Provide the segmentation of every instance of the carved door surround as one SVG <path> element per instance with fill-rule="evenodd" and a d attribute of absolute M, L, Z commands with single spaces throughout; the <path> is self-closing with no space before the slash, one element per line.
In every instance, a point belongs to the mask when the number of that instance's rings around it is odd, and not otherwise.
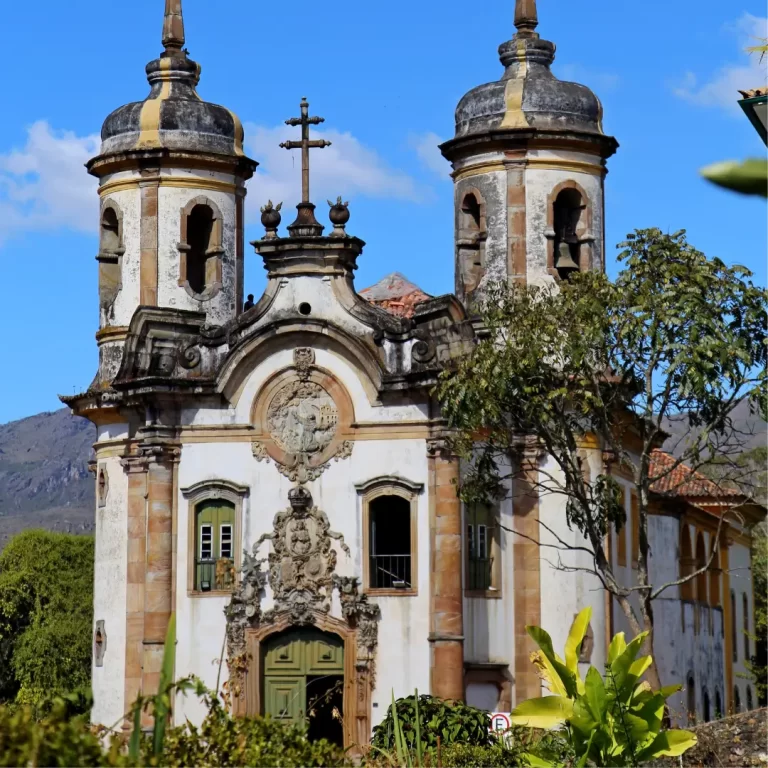
<path fill-rule="evenodd" d="M 344 746 L 367 743 L 370 733 L 370 703 L 375 671 L 374 666 L 381 609 L 362 593 L 357 577 L 340 576 L 335 573 L 337 553 L 332 547 L 333 540 L 344 554 L 349 552 L 341 535 L 331 530 L 327 516 L 313 504 L 311 493 L 300 484 L 289 491 L 289 507 L 275 514 L 272 533 L 263 535 L 254 545 L 251 553 L 245 552 L 241 578 L 226 610 L 229 678 L 228 687 L 234 715 L 262 714 L 262 694 L 261 644 L 267 637 L 291 627 L 312 627 L 338 635 L 344 643 Z M 274 607 L 262 612 L 261 599 L 267 582 L 273 595 Z M 342 618 L 329 616 L 334 589 L 338 593 Z M 266 559 L 258 555 L 264 541 L 271 541 L 272 547 Z M 264 573 L 260 566 L 268 561 L 268 573 Z"/>
<path fill-rule="evenodd" d="M 370 721 L 372 680 L 366 660 L 358 660 L 358 630 L 350 626 L 348 622 L 329 616 L 321 611 L 313 611 L 310 626 L 336 635 L 342 640 L 344 649 L 344 686 L 343 690 L 344 726 L 344 747 L 367 744 L 370 738 Z M 286 613 L 273 623 L 246 630 L 246 651 L 249 661 L 245 675 L 245 685 L 240 697 L 234 701 L 235 715 L 255 716 L 263 713 L 262 666 L 262 646 L 271 636 L 297 626 Z"/>
<path fill-rule="evenodd" d="M 330 372 L 315 365 L 314 351 L 310 348 L 296 348 L 294 352 L 294 366 L 276 372 L 261 388 L 254 400 L 251 411 L 251 422 L 254 427 L 252 450 L 257 460 L 273 460 L 279 472 L 294 482 L 303 483 L 316 479 L 328 466 L 332 459 L 337 461 L 348 457 L 352 450 L 354 413 L 351 399 L 346 390 Z"/>

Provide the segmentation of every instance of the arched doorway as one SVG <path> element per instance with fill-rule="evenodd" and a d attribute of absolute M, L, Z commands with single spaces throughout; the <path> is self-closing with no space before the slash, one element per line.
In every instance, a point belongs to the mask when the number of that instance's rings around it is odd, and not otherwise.
<path fill-rule="evenodd" d="M 269 715 L 275 719 L 290 722 L 307 722 L 309 740 L 324 738 L 343 747 L 344 741 L 343 717 L 344 707 L 344 643 L 338 635 L 313 628 L 301 629 L 290 628 L 266 637 L 261 646 L 261 659 L 262 680 L 261 689 L 262 714 Z"/>

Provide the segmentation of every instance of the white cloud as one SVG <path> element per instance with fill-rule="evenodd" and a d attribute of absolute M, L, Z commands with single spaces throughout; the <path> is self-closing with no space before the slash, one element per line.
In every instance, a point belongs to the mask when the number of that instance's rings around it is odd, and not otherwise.
<path fill-rule="evenodd" d="M 399 199 L 420 202 L 429 195 L 429 190 L 423 188 L 409 175 L 389 167 L 375 151 L 365 146 L 349 133 L 326 130 L 313 132 L 313 137 L 331 141 L 331 147 L 310 150 L 310 198 L 319 207 L 328 199 L 335 199 L 340 194 L 345 200 L 357 195 L 376 198 Z M 278 144 L 288 139 L 297 140 L 297 129 L 283 125 L 271 128 L 245 123 L 245 147 L 248 155 L 259 161 L 257 172 L 248 184 L 250 206 L 255 210 L 269 199 L 276 203 L 282 200 L 284 212 L 296 204 L 301 198 L 301 151 L 281 149 Z"/>
<path fill-rule="evenodd" d="M 701 106 L 722 108 L 735 115 L 742 113 L 737 102 L 740 97 L 738 91 L 765 85 L 768 78 L 768 59 L 764 58 L 761 63 L 759 55 L 745 53 L 744 48 L 759 44 L 762 39 L 768 37 L 768 19 L 744 13 L 737 21 L 729 25 L 727 30 L 738 42 L 738 48 L 743 52 L 740 63 L 734 62 L 723 66 L 709 78 L 702 80 L 692 72 L 688 71 L 673 90 L 676 95 L 686 101 Z"/>
<path fill-rule="evenodd" d="M 56 131 L 44 120 L 29 127 L 25 146 L 0 155 L 0 244 L 11 235 L 29 231 L 64 229 L 91 233 L 98 227 L 97 180 L 86 173 L 84 163 L 99 152 L 99 137 L 95 135 L 80 137 L 70 131 Z M 332 146 L 311 151 L 311 198 L 319 207 L 328 198 L 361 196 L 421 202 L 432 194 L 429 187 L 419 184 L 408 174 L 388 166 L 376 151 L 364 145 L 350 133 L 328 130 L 313 133 L 332 142 Z M 300 150 L 287 151 L 279 147 L 280 142 L 296 136 L 297 130 L 283 125 L 272 128 L 246 123 L 246 151 L 261 164 L 248 185 L 249 221 L 258 221 L 258 208 L 268 199 L 284 202 L 284 211 L 300 200 L 301 178 Z"/>
<path fill-rule="evenodd" d="M 450 164 L 442 155 L 438 147 L 444 140 L 432 131 L 421 135 L 412 135 L 409 139 L 409 145 L 417 154 L 423 165 L 429 170 L 446 180 L 449 179 L 451 168 Z"/>
<path fill-rule="evenodd" d="M 99 146 L 99 137 L 95 135 L 80 137 L 69 131 L 55 131 L 44 121 L 38 121 L 29 128 L 25 146 L 0 155 L 0 242 L 12 233 L 63 228 L 89 232 L 96 228 L 98 216 L 97 180 L 87 174 L 83 164 L 97 153 Z"/>

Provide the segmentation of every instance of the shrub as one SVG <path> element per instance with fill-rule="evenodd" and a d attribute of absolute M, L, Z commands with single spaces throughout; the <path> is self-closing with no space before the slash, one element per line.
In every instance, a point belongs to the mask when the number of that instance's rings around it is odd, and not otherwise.
<path fill-rule="evenodd" d="M 529 626 L 527 631 L 541 649 L 531 656 L 552 695 L 524 701 L 511 713 L 512 722 L 519 725 L 550 729 L 567 726 L 564 735 L 573 748 L 578 765 L 615 766 L 637 765 L 664 756 L 679 756 L 696 743 L 696 737 L 686 730 L 664 730 L 665 700 L 680 688 L 679 684 L 654 691 L 642 677 L 651 664 L 651 655 L 637 658 L 647 634 L 642 632 L 627 645 L 623 632 L 615 635 L 608 649 L 605 679 L 595 667 L 590 667 L 583 681 L 579 673 L 577 657 L 591 617 L 591 607 L 580 612 L 572 624 L 565 648 L 564 659 L 554 653 L 550 636 L 539 627 Z M 537 766 L 554 766 L 560 764 L 562 756 L 552 753 L 546 744 L 531 750 L 530 760 Z"/>
<path fill-rule="evenodd" d="M 396 736 L 395 719 L 401 726 L 406 748 L 413 749 L 417 747 L 417 734 L 424 750 L 437 747 L 438 741 L 444 746 L 457 742 L 475 746 L 487 746 L 492 740 L 489 732 L 490 716 L 488 712 L 467 705 L 463 703 L 446 700 L 432 696 L 415 694 L 392 702 L 396 708 L 396 719 L 393 714 L 393 704 L 388 708 L 386 716 L 380 724 L 374 727 L 371 745 L 374 749 L 391 751 L 396 748 Z"/>
<path fill-rule="evenodd" d="M 52 696 L 90 687 L 92 632 L 94 540 L 90 537 L 31 530 L 15 536 L 0 554 L 0 701 L 13 701 L 38 707 Z"/>

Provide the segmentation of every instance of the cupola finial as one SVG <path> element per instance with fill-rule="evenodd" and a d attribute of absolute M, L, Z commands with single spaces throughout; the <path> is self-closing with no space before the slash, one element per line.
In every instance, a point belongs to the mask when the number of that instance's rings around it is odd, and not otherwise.
<path fill-rule="evenodd" d="M 514 19 L 514 24 L 517 29 L 517 37 L 539 38 L 539 34 L 535 32 L 538 22 L 536 0 L 516 0 Z"/>
<path fill-rule="evenodd" d="M 166 0 L 165 5 L 165 9 L 162 41 L 166 54 L 181 53 L 185 42 L 184 25 L 182 11 L 182 0 Z"/>

